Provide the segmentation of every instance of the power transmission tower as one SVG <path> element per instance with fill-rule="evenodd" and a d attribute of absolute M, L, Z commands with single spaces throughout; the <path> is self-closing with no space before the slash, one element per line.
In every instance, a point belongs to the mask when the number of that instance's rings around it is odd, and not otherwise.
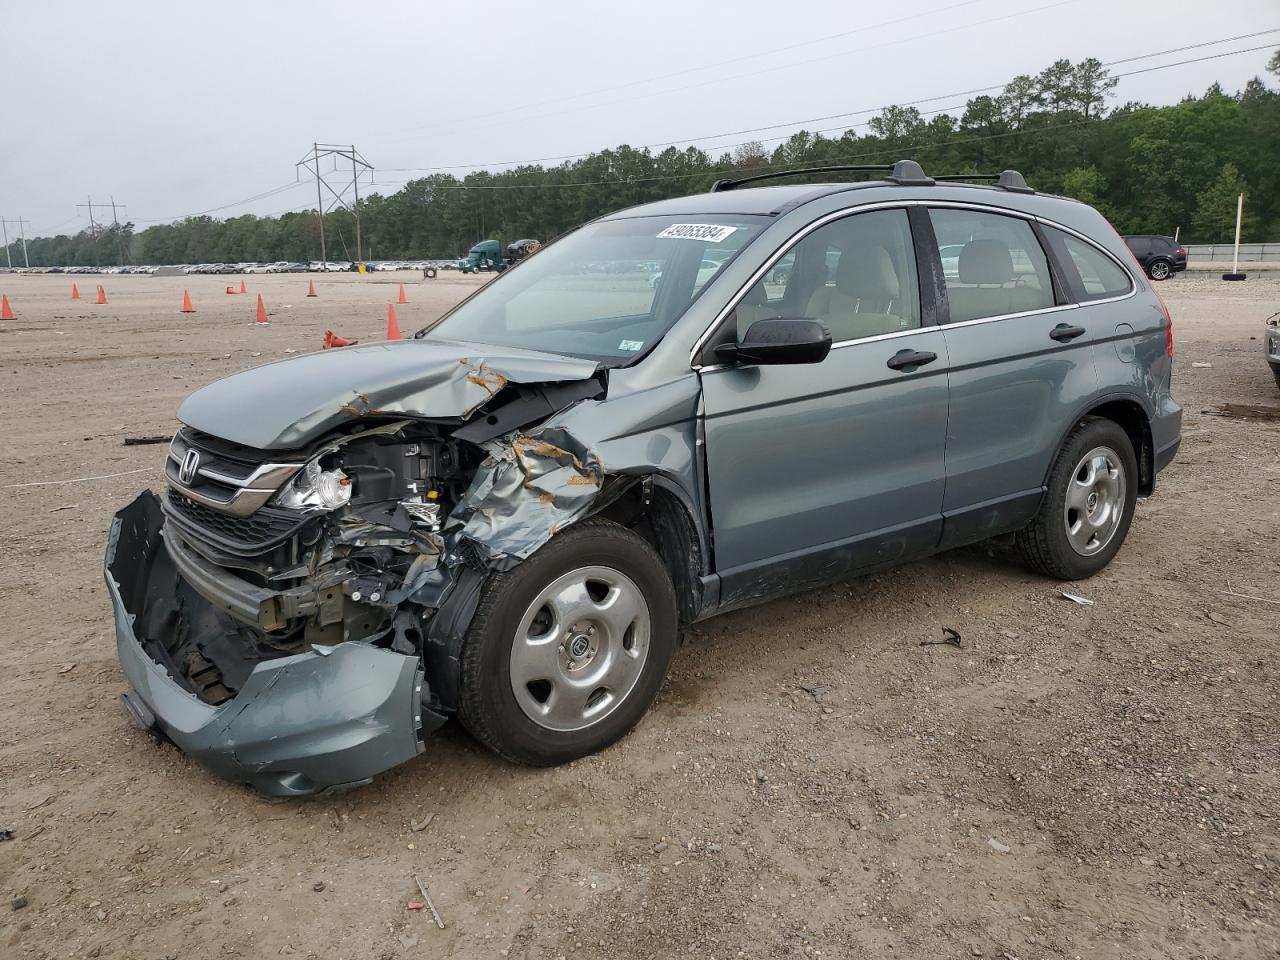
<path fill-rule="evenodd" d="M 342 145 L 313 143 L 313 149 L 294 167 L 304 168 L 315 177 L 317 193 L 317 211 L 319 220 L 322 266 L 327 268 L 327 257 L 324 229 L 324 213 L 340 206 L 353 214 L 355 220 L 357 260 L 363 260 L 358 187 L 360 176 L 367 170 L 372 181 L 373 166 L 364 159 L 354 145 Z M 327 178 L 321 168 L 321 159 L 333 157 L 333 169 Z M 339 175 L 338 159 L 350 160 L 350 175 L 347 179 L 345 163 Z M 326 204 L 325 189 L 332 196 Z M 348 192 L 352 193 L 351 203 L 346 198 Z M 335 189 L 334 184 L 341 184 L 341 190 Z"/>
<path fill-rule="evenodd" d="M 9 267 L 12 268 L 12 261 L 7 234 L 7 222 L 16 222 L 19 228 L 24 262 L 24 267 L 28 268 L 30 267 L 25 236 L 25 218 L 5 218 L 0 215 L 0 228 L 3 228 L 3 234 L 6 253 L 9 263 Z"/>
<path fill-rule="evenodd" d="M 112 212 L 113 225 L 115 229 L 118 250 L 119 264 L 123 265 L 124 255 L 122 238 L 120 234 L 117 213 L 117 205 L 112 197 L 109 204 L 95 203 L 88 196 L 86 204 L 76 204 L 77 209 L 87 208 L 91 225 L 91 236 L 95 242 L 98 238 L 97 225 L 93 212 L 95 206 L 104 211 L 109 206 Z"/>

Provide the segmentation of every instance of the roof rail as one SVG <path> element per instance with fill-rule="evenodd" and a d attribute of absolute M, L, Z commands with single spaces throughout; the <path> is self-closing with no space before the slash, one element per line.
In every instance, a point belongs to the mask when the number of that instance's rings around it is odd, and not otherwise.
<path fill-rule="evenodd" d="M 891 164 L 855 165 L 829 165 L 799 168 L 764 173 L 737 179 L 718 179 L 712 186 L 710 192 L 720 192 L 733 189 L 741 185 L 763 180 L 831 172 L 884 172 L 888 174 L 886 180 L 902 185 L 932 185 L 935 181 L 928 177 L 917 162 L 910 160 L 901 160 Z"/>
<path fill-rule="evenodd" d="M 1024 178 L 1018 171 L 1009 169 L 998 174 L 986 173 L 958 174 L 938 176 L 934 179 L 940 182 L 959 182 L 977 180 L 992 181 L 996 187 L 1012 192 L 1021 193 L 1036 193 L 1033 189 L 1028 186 Z"/>
<path fill-rule="evenodd" d="M 895 169 L 896 165 L 879 164 L 881 165 L 832 165 L 808 167 L 769 172 L 736 179 L 721 179 L 714 182 L 709 192 L 720 192 L 733 189 L 741 185 L 757 181 L 818 173 L 835 172 L 889 172 Z"/>
<path fill-rule="evenodd" d="M 913 160 L 900 160 L 892 164 L 854 165 L 828 165 L 796 168 L 770 172 L 734 179 L 721 179 L 714 182 L 709 192 L 721 192 L 734 189 L 743 185 L 760 181 L 823 173 L 864 172 L 882 172 L 888 174 L 884 179 L 899 185 L 924 186 L 932 185 L 936 182 L 959 182 L 977 180 L 993 181 L 995 186 L 1010 192 L 1023 193 L 1034 193 L 1018 171 L 1010 169 L 997 174 L 985 173 L 957 174 L 928 177 L 919 163 Z"/>

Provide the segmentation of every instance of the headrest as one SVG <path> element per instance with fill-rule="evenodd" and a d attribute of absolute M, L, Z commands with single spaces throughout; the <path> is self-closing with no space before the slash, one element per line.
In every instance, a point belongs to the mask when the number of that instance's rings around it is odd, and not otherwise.
<path fill-rule="evenodd" d="M 962 247 L 958 260 L 959 281 L 968 284 L 1003 284 L 1013 278 L 1013 268 L 1011 255 L 1008 246 L 1002 241 L 995 239 L 976 239 L 968 242 Z"/>
<path fill-rule="evenodd" d="M 899 280 L 890 255 L 884 247 L 877 245 L 866 247 L 857 245 L 841 254 L 837 268 L 836 288 L 846 295 L 864 300 L 885 301 L 898 299 L 900 292 Z"/>

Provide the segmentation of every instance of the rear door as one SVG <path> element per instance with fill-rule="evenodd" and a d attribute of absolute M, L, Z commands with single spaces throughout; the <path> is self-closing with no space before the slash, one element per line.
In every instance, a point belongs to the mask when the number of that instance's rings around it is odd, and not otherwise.
<path fill-rule="evenodd" d="M 940 535 L 947 403 L 947 349 L 927 292 L 923 311 L 913 236 L 905 209 L 885 209 L 843 216 L 816 227 L 767 265 L 735 305 L 732 334 L 741 338 L 755 321 L 769 317 L 815 317 L 827 324 L 835 345 L 820 364 L 780 366 L 707 366 L 702 371 L 705 448 L 716 563 L 723 606 L 736 606 L 830 581 L 850 573 L 928 553 L 936 547 Z"/>
<path fill-rule="evenodd" d="M 1081 403 L 1096 392 L 1098 380 L 1091 346 L 1102 331 L 1078 323 L 1077 311 L 1043 246 L 1039 227 L 1032 219 L 997 210 L 957 205 L 930 207 L 929 220 L 940 248 L 959 246 L 955 270 L 943 271 L 946 308 L 942 327 L 950 359 L 950 409 L 946 443 L 943 546 L 955 546 L 1019 528 L 1035 514 L 1051 461 Z"/>

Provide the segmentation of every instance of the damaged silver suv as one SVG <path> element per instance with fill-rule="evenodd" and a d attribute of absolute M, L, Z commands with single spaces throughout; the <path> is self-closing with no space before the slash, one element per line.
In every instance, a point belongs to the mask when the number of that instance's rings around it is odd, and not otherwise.
<path fill-rule="evenodd" d="M 683 624 L 986 538 L 1007 537 L 1036 569 L 1061 580 L 1087 577 L 1106 565 L 1124 541 L 1138 496 L 1148 494 L 1179 446 L 1181 411 L 1170 395 L 1172 321 L 1118 236 L 1093 208 L 1032 192 L 1012 170 L 983 185 L 935 180 L 905 160 L 868 182 L 757 186 L 722 181 L 709 193 L 628 209 L 586 225 L 491 282 L 415 338 L 314 353 L 243 372 L 199 390 L 181 405 L 162 496 L 146 492 L 115 516 L 105 559 L 131 716 L 217 773 L 275 795 L 311 794 L 355 786 L 423 751 L 425 738 L 451 715 L 504 758 L 532 764 L 557 764 L 606 747 L 639 721 L 661 686 Z"/>

